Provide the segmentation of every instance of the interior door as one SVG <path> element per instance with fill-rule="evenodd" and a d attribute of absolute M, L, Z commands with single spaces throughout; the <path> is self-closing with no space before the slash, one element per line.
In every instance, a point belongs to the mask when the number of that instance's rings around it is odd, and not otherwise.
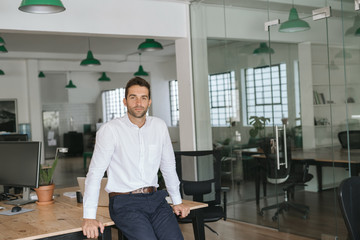
<path fill-rule="evenodd" d="M 326 1 L 322 3 L 318 2 L 310 10 L 302 5 L 294 4 L 287 14 L 276 15 L 270 8 L 269 19 L 280 19 L 280 24 L 269 23 L 269 44 L 280 54 L 270 57 L 270 66 L 280 62 L 286 62 L 287 56 L 294 56 L 288 64 L 288 97 L 289 117 L 286 125 L 292 140 L 292 166 L 297 166 L 303 164 L 308 165 L 308 172 L 313 176 L 311 180 L 305 182 L 305 186 L 297 185 L 293 197 L 286 198 L 283 193 L 283 187 L 278 186 L 276 195 L 278 203 L 286 201 L 309 207 L 308 215 L 297 211 L 292 207 L 282 212 L 275 220 L 279 231 L 289 232 L 310 237 L 321 238 L 325 236 L 340 236 L 343 225 L 333 225 L 339 215 L 338 206 L 336 202 L 336 187 L 346 174 L 346 168 L 336 167 L 334 163 L 338 160 L 335 156 L 339 151 L 340 146 L 337 135 L 341 128 L 346 126 L 347 117 L 345 100 L 346 78 L 342 75 L 344 58 L 340 56 L 336 59 L 337 53 L 343 51 L 340 24 L 341 18 L 331 16 L 331 11 Z M 283 48 L 279 51 L 275 47 L 279 41 L 293 43 L 297 46 L 293 48 Z M 290 108 L 295 108 L 296 112 L 291 112 Z M 312 229 L 307 232 L 303 229 Z"/>

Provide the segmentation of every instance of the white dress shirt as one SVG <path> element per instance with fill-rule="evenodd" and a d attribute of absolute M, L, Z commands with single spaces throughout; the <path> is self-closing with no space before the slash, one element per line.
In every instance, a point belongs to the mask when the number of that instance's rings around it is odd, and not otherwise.
<path fill-rule="evenodd" d="M 105 171 L 107 171 L 108 182 L 105 188 L 106 192 L 129 192 L 144 187 L 153 186 L 158 187 L 158 169 L 160 168 L 166 184 L 166 188 L 174 205 L 182 203 L 179 188 L 179 180 L 176 171 L 175 157 L 167 127 L 164 121 L 158 118 L 146 116 L 145 124 L 140 128 L 131 122 L 126 113 L 124 117 L 114 119 L 103 125 L 96 133 L 96 143 L 95 147 L 85 182 L 85 191 L 83 201 L 83 206 L 84 210 L 83 214 L 83 218 L 96 219 L 96 214 L 100 187 L 100 183 Z"/>

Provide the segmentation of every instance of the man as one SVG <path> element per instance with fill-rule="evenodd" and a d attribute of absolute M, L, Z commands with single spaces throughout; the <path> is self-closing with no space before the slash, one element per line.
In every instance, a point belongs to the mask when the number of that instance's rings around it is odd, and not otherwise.
<path fill-rule="evenodd" d="M 182 204 L 179 188 L 179 182 L 176 172 L 174 154 L 166 124 L 160 118 L 145 116 L 151 103 L 149 83 L 141 78 L 137 77 L 130 80 L 126 85 L 124 103 L 127 108 L 127 113 L 124 117 L 115 119 L 103 125 L 97 132 L 95 148 L 85 183 L 83 223 L 83 233 L 89 238 L 98 237 L 98 227 L 102 233 L 104 228 L 102 223 L 96 220 L 96 214 L 100 183 L 105 171 L 107 171 L 108 181 L 105 189 L 109 194 L 109 206 L 110 216 L 117 226 L 129 240 L 158 240 L 183 239 L 181 232 L 174 213 L 182 218 L 187 216 L 190 211 L 189 207 Z M 166 191 L 157 191 L 158 181 L 157 175 L 159 167 L 164 178 L 167 190 L 173 202 L 172 209 L 165 199 Z"/>

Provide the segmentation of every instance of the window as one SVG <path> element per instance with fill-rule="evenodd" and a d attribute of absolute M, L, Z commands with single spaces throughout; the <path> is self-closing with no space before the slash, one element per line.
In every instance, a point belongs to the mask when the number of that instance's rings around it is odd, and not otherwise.
<path fill-rule="evenodd" d="M 230 118 L 236 118 L 237 110 L 237 91 L 235 85 L 235 75 L 234 71 L 222 73 L 215 74 L 209 75 L 209 84 L 210 114 L 211 126 L 230 126 Z"/>
<path fill-rule="evenodd" d="M 178 82 L 177 80 L 173 80 L 169 82 L 170 101 L 171 120 L 171 124 L 172 126 L 176 126 L 178 125 L 179 117 L 179 109 L 178 90 Z"/>
<path fill-rule="evenodd" d="M 288 117 L 288 106 L 287 89 L 286 68 L 286 64 L 282 63 L 283 64 L 272 65 L 270 70 L 269 66 L 245 69 L 245 83 L 246 105 L 246 117 L 247 123 L 249 126 L 249 117 L 254 116 L 263 116 L 270 119 L 270 124 L 282 124 L 281 119 Z"/>
<path fill-rule="evenodd" d="M 103 114 L 104 122 L 107 122 L 115 118 L 123 116 L 126 113 L 127 109 L 124 104 L 123 100 L 125 96 L 125 88 L 121 88 L 117 89 L 105 91 L 102 94 L 103 110 L 104 108 Z"/>

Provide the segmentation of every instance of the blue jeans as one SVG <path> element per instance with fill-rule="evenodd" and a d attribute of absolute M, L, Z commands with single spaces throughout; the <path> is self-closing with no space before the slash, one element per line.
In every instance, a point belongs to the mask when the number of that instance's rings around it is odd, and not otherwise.
<path fill-rule="evenodd" d="M 171 207 L 167 202 L 165 198 L 167 195 L 167 191 L 162 190 L 151 193 L 118 195 L 110 198 L 109 205 L 110 216 L 116 225 L 129 240 L 184 240 L 176 218 Z"/>

